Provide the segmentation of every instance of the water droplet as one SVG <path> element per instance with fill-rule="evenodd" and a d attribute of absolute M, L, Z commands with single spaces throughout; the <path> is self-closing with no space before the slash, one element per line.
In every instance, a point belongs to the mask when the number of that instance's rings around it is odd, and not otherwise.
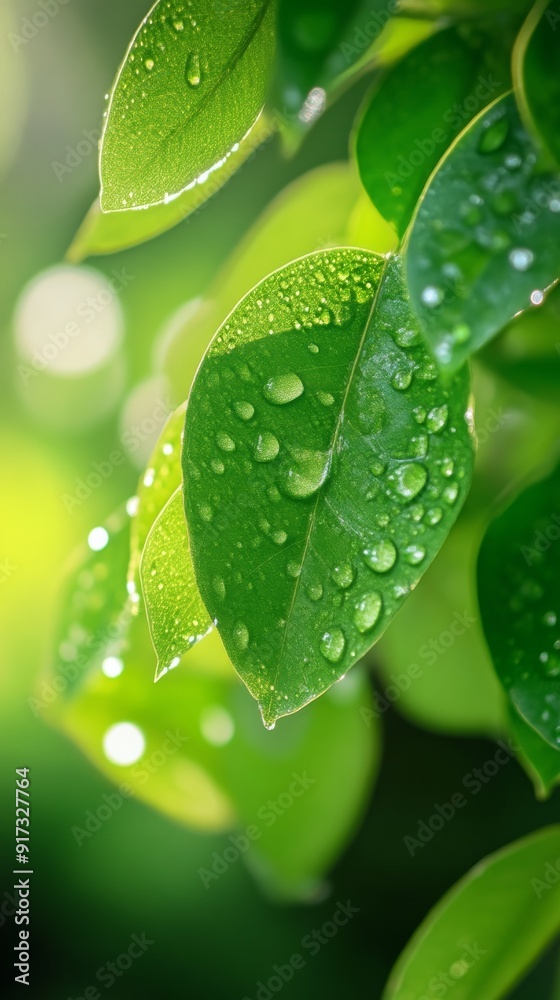
<path fill-rule="evenodd" d="M 427 471 L 425 467 L 418 463 L 408 463 L 398 467 L 395 474 L 396 482 L 396 489 L 400 496 L 406 500 L 412 500 L 422 490 L 426 483 L 427 479 Z"/>
<path fill-rule="evenodd" d="M 443 492 L 442 496 L 446 503 L 452 505 L 456 501 L 458 494 L 458 488 L 457 484 L 453 483 L 445 488 Z"/>
<path fill-rule="evenodd" d="M 420 424 L 424 423 L 426 419 L 426 411 L 424 407 L 418 406 L 413 409 L 413 413 L 416 421 Z"/>
<path fill-rule="evenodd" d="M 483 128 L 478 145 L 478 151 L 482 153 L 491 153 L 496 151 L 501 148 L 505 140 L 509 130 L 509 122 L 507 117 L 503 116 Z"/>
<path fill-rule="evenodd" d="M 323 588 L 321 583 L 310 583 L 307 588 L 307 593 L 310 599 L 314 601 L 320 600 L 323 594 Z"/>
<path fill-rule="evenodd" d="M 244 421 L 250 420 L 253 416 L 255 411 L 253 405 L 247 401 L 238 401 L 233 404 L 234 411 L 239 418 Z"/>
<path fill-rule="evenodd" d="M 397 551 L 394 544 L 390 539 L 386 539 L 375 544 L 363 551 L 363 557 L 367 566 L 376 572 L 380 573 L 384 573 L 388 571 L 394 566 L 397 556 Z"/>
<path fill-rule="evenodd" d="M 404 549 L 404 556 L 407 562 L 412 565 L 417 565 L 422 562 L 425 557 L 426 553 L 425 549 L 421 545 L 411 544 Z"/>
<path fill-rule="evenodd" d="M 212 459 L 211 463 L 211 467 L 214 472 L 219 475 L 223 474 L 225 470 L 225 466 L 223 462 L 219 459 Z"/>
<path fill-rule="evenodd" d="M 147 58 L 144 63 L 145 67 L 148 72 L 152 71 L 155 65 L 155 61 L 151 58 Z"/>
<path fill-rule="evenodd" d="M 382 599 L 380 595 L 374 591 L 365 595 L 359 603 L 357 604 L 353 620 L 356 627 L 361 633 L 365 633 L 374 627 L 379 618 L 382 607 Z"/>
<path fill-rule="evenodd" d="M 526 248 L 516 248 L 509 253 L 509 261 L 515 270 L 523 272 L 529 269 L 534 260 L 534 255 L 532 251 Z"/>
<path fill-rule="evenodd" d="M 284 530 L 280 529 L 273 532 L 271 536 L 273 542 L 278 545 L 281 545 L 285 543 L 287 539 L 287 534 Z"/>
<path fill-rule="evenodd" d="M 200 59 L 198 53 L 192 52 L 187 59 L 185 71 L 185 79 L 188 85 L 194 88 L 198 87 L 201 81 Z"/>
<path fill-rule="evenodd" d="M 213 587 L 215 592 L 220 599 L 224 599 L 226 591 L 225 584 L 222 578 L 216 577 L 213 581 Z"/>
<path fill-rule="evenodd" d="M 538 306 L 542 304 L 544 300 L 544 294 L 542 290 L 534 290 L 530 296 L 530 300 L 533 305 Z"/>
<path fill-rule="evenodd" d="M 322 654 L 329 662 L 336 663 L 340 661 L 344 653 L 346 643 L 344 634 L 340 628 L 335 628 L 330 631 L 325 632 L 322 637 L 320 643 L 320 649 Z"/>
<path fill-rule="evenodd" d="M 553 611 L 547 611 L 543 617 L 543 623 L 548 626 L 552 626 L 556 625 L 557 621 L 557 614 Z"/>
<path fill-rule="evenodd" d="M 301 563 L 291 561 L 287 564 L 286 569 L 287 575 L 292 578 L 296 579 L 300 576 L 302 568 Z"/>
<path fill-rule="evenodd" d="M 426 420 L 426 426 L 430 433 L 436 433 L 442 430 L 446 425 L 448 418 L 448 408 L 445 404 L 439 407 L 434 407 L 428 414 Z"/>
<path fill-rule="evenodd" d="M 285 493 L 294 498 L 306 499 L 317 492 L 327 479 L 330 466 L 330 454 L 325 452 L 292 448 L 291 453 L 295 463 L 283 472 L 280 483 Z"/>
<path fill-rule="evenodd" d="M 355 574 L 353 566 L 349 563 L 343 563 L 343 564 L 336 566 L 333 570 L 331 575 L 334 582 L 341 588 L 346 589 L 351 586 Z"/>
<path fill-rule="evenodd" d="M 435 526 L 441 521 L 443 514 L 441 508 L 436 507 L 430 509 L 426 512 L 425 519 L 426 523 L 431 526 Z"/>
<path fill-rule="evenodd" d="M 396 372 L 391 379 L 391 383 L 394 388 L 400 391 L 406 390 L 411 384 L 413 374 L 411 370 L 406 371 Z"/>
<path fill-rule="evenodd" d="M 234 451 L 236 447 L 235 443 L 232 439 L 227 433 L 223 432 L 218 432 L 215 439 L 218 446 L 222 451 L 226 452 L 230 452 Z"/>
<path fill-rule="evenodd" d="M 234 627 L 233 633 L 236 644 L 241 651 L 245 651 L 247 649 L 249 642 L 249 633 L 245 624 L 239 621 Z"/>
<path fill-rule="evenodd" d="M 263 394 L 267 401 L 273 404 L 278 405 L 286 404 L 296 399 L 303 393 L 304 389 L 303 383 L 295 373 L 288 373 L 283 375 L 271 377 L 263 388 Z"/>
<path fill-rule="evenodd" d="M 202 519 L 206 522 L 210 522 L 213 517 L 213 512 L 211 506 L 204 504 L 199 507 L 199 512 Z"/>
<path fill-rule="evenodd" d="M 334 402 L 334 396 L 330 393 L 319 390 L 316 394 L 318 400 L 323 406 L 330 407 Z"/>
<path fill-rule="evenodd" d="M 271 461 L 277 457 L 280 447 L 280 445 L 277 439 L 272 433 L 265 431 L 258 438 L 254 450 L 254 457 L 257 462 L 265 463 Z"/>

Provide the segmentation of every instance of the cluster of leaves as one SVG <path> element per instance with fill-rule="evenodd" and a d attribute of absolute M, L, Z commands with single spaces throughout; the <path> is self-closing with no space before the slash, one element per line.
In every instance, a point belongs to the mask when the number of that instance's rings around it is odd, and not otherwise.
<path fill-rule="evenodd" d="M 528 386 L 536 374 L 528 363 L 516 367 L 501 346 L 527 322 L 550 323 L 560 271 L 560 157 L 557 100 L 560 33 L 546 4 L 436 0 L 418 5 L 300 0 L 223 0 L 219 3 L 158 1 L 135 34 L 110 97 L 101 144 L 101 193 L 70 250 L 72 259 L 131 246 L 176 224 L 215 192 L 274 130 L 292 151 L 321 112 L 359 73 L 374 72 L 374 82 L 355 127 L 351 146 L 362 190 L 350 165 L 336 165 L 303 178 L 271 207 L 169 349 L 172 369 L 187 402 L 169 419 L 141 482 L 132 514 L 127 586 L 98 602 L 99 628 L 128 607 L 145 609 L 161 677 L 185 659 L 174 697 L 159 699 L 162 720 L 229 697 L 232 680 L 196 672 L 197 644 L 216 627 L 234 669 L 258 703 L 266 727 L 330 692 L 380 638 L 395 616 L 430 603 L 427 587 L 410 596 L 449 534 L 472 485 L 475 447 L 469 358 L 484 347 L 484 362 Z M 560 556 L 560 470 L 522 492 L 489 526 L 480 549 L 478 594 L 487 642 L 525 764 L 543 796 L 560 780 L 560 649 L 555 592 Z M 557 890 L 540 903 L 529 883 L 560 848 L 556 827 L 514 845 L 465 878 L 432 913 L 400 959 L 386 996 L 439 995 L 428 983 L 436 962 L 456 963 L 456 997 L 500 997 L 560 927 Z M 232 775 L 252 766 L 244 729 L 227 765 L 202 747 L 198 763 L 182 755 L 182 786 L 192 789 L 180 818 L 196 823 L 197 795 L 209 797 L 212 828 L 229 824 L 250 809 Z M 349 737 L 349 716 L 367 696 L 360 685 L 327 707 L 322 698 L 295 719 L 313 713 L 307 738 L 349 761 L 375 757 L 375 734 Z M 306 861 L 286 879 L 290 891 L 322 874 L 356 813 L 371 766 L 358 766 L 344 792 L 346 821 L 332 827 L 314 868 Z M 484 932 L 489 957 L 457 963 L 458 945 Z M 95 671 L 83 681 L 108 717 L 114 707 Z M 495 680 L 486 681 L 492 707 L 480 729 L 504 724 Z M 194 381 L 181 356 L 212 337 Z M 104 632 L 92 661 L 116 652 Z M 134 658 L 134 640 L 118 636 L 118 652 Z M 405 642 L 409 627 L 394 628 L 383 642 Z M 88 720 L 78 713 L 71 724 L 82 741 Z M 82 619 L 92 597 L 83 594 L 75 604 Z M 62 639 L 71 643 L 77 624 L 65 622 Z M 176 815 L 170 792 L 156 804 Z M 322 763 L 325 789 L 332 777 L 328 756 Z M 412 695 L 411 714 L 430 714 Z M 285 860 L 271 853 L 265 864 L 281 868 Z M 479 523 L 474 516 L 468 542 L 478 537 Z M 314 748 L 295 740 L 308 761 Z M 520 938 L 521 917 L 533 930 Z M 317 251 L 326 230 L 332 245 Z M 132 633 L 143 616 L 129 614 Z M 73 585 L 84 590 L 83 566 Z"/>

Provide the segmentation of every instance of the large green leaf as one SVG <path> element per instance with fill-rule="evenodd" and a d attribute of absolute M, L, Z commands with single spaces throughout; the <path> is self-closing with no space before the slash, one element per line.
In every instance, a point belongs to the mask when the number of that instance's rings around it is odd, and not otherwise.
<path fill-rule="evenodd" d="M 274 0 L 227 0 L 218 6 L 201 0 L 158 0 L 139 28 L 128 50 L 111 95 L 101 142 L 101 210 L 116 211 L 164 203 L 178 195 L 226 158 L 247 133 L 263 108 L 274 52 L 274 25 L 276 12 Z"/>
<path fill-rule="evenodd" d="M 488 857 L 477 865 L 447 893 L 428 915 L 397 961 L 382 1000 L 436 1000 L 450 992 L 455 1000 L 498 1000 L 506 994 L 560 930 L 560 881 L 557 877 L 547 881 L 546 876 L 560 861 L 560 826 L 551 826 L 520 840 Z"/>
<path fill-rule="evenodd" d="M 472 117 L 506 88 L 508 79 L 501 70 L 495 74 L 495 61 L 490 66 L 479 38 L 471 42 L 453 27 L 430 37 L 382 76 L 367 99 L 355 138 L 355 151 L 362 181 L 371 199 L 384 217 L 394 224 L 400 236 L 405 231 L 424 186 L 436 164 L 452 141 Z"/>
<path fill-rule="evenodd" d="M 353 165 L 346 163 L 331 163 L 308 172 L 286 187 L 270 204 L 257 220 L 212 282 L 205 301 L 192 309 L 166 347 L 164 367 L 177 398 L 186 398 L 199 362 L 208 344 L 218 328 L 242 297 L 271 272 L 302 255 L 328 246 L 355 245 L 384 253 L 395 248 L 396 239 L 391 229 L 371 204 L 360 203 L 360 185 Z"/>
<path fill-rule="evenodd" d="M 255 706 L 235 675 L 216 632 L 189 653 L 189 670 L 174 670 L 164 684 L 152 685 L 153 656 L 143 615 L 137 616 L 132 625 L 129 648 L 122 653 L 119 675 L 92 669 L 75 697 L 55 700 L 46 713 L 47 720 L 72 738 L 97 768 L 118 787 L 91 803 L 91 811 L 110 805 L 115 816 L 128 809 L 128 798 L 134 797 L 189 828 L 202 831 L 228 831 L 236 840 L 208 841 L 207 865 L 197 873 L 211 892 L 217 879 L 232 877 L 228 866 L 241 857 L 268 889 L 289 898 L 310 895 L 348 841 L 363 812 L 379 762 L 379 735 L 355 722 L 371 704 L 368 682 L 360 669 L 302 717 L 294 718 L 273 734 L 263 731 Z M 87 851 L 92 821 L 77 812 L 71 834 Z M 255 839 L 247 839 L 247 826 L 256 833 Z M 123 751 L 134 757 L 123 763 Z M 246 848 L 233 852 L 234 843 Z M 227 860 L 217 863 L 216 853 Z"/>
<path fill-rule="evenodd" d="M 560 201 L 557 177 L 539 172 L 535 145 L 521 123 L 512 94 L 502 97 L 479 115 L 459 136 L 430 179 L 411 224 L 406 251 L 407 280 L 412 302 L 424 329 L 428 344 L 442 367 L 454 369 L 505 326 L 518 313 L 541 303 L 546 290 L 560 276 Z"/>
<path fill-rule="evenodd" d="M 199 208 L 212 196 L 217 193 L 259 146 L 274 133 L 275 127 L 270 118 L 263 112 L 248 133 L 223 161 L 219 161 L 215 168 L 200 175 L 194 185 L 166 204 L 157 204 L 142 210 L 127 210 L 120 212 L 102 212 L 99 199 L 94 202 L 78 231 L 67 253 L 67 258 L 72 262 L 79 262 L 88 256 L 113 253 L 142 243 L 166 231 L 184 220 Z"/>
<path fill-rule="evenodd" d="M 385 260 L 369 252 L 341 249 L 316 253 L 286 266 L 262 282 L 237 307 L 215 337 L 198 372 L 188 404 L 183 459 L 186 510 L 197 581 L 206 607 L 218 626 L 230 658 L 259 704 L 266 725 L 306 704 L 338 680 L 378 638 L 442 545 L 469 488 L 472 463 L 472 441 L 467 419 L 468 373 L 462 372 L 448 387 L 442 384 L 423 347 L 409 311 L 398 257 Z"/>
<path fill-rule="evenodd" d="M 560 168 L 560 82 L 558 74 L 558 66 L 560 62 L 560 11 L 552 7 L 547 0 L 538 0 L 528 17 L 518 37 L 513 57 L 513 69 L 520 110 L 528 129 L 532 130 L 538 140 L 548 153 L 553 163 Z"/>
<path fill-rule="evenodd" d="M 526 488 L 501 515 L 490 524 L 481 546 L 478 567 L 478 591 L 483 626 L 497 673 L 517 712 L 543 738 L 554 747 L 560 746 L 560 636 L 558 594 L 558 581 L 560 566 L 560 465 L 545 479 Z"/>

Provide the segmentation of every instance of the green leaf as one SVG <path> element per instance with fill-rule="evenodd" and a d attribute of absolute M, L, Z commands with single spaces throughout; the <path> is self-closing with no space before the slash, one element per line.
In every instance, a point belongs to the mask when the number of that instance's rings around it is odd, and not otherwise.
<path fill-rule="evenodd" d="M 196 585 L 189 544 L 183 506 L 182 487 L 178 486 L 152 526 L 143 550 L 140 570 L 144 597 L 152 641 L 158 657 L 156 680 L 178 665 L 183 654 L 206 635 L 212 626 Z"/>
<path fill-rule="evenodd" d="M 515 16 L 529 8 L 532 0 L 402 0 L 400 7 L 403 13 L 421 17 L 437 17 L 443 15 L 451 15 L 461 19 L 480 18 L 488 18 L 500 13 Z"/>
<path fill-rule="evenodd" d="M 397 626 L 387 630 L 376 650 L 382 681 L 380 688 L 380 709 L 385 712 L 390 705 L 417 724 L 440 733 L 496 737 L 505 730 L 504 697 L 485 644 L 476 599 L 472 570 L 480 535 L 479 523 L 468 518 L 465 513 L 454 528 L 440 553 L 401 610 Z"/>
<path fill-rule="evenodd" d="M 185 419 L 186 403 L 183 404 L 169 416 L 156 442 L 146 468 L 138 484 L 136 497 L 129 503 L 129 510 L 132 519 L 130 533 L 130 558 L 127 576 L 129 590 L 133 590 L 139 579 L 139 568 L 142 551 L 149 533 L 156 519 L 176 490 L 182 484 L 181 455 Z"/>
<path fill-rule="evenodd" d="M 453 370 L 504 327 L 518 313 L 540 303 L 546 290 L 559 276 L 560 199 L 558 195 L 558 177 L 538 172 L 536 146 L 523 128 L 512 94 L 502 97 L 479 115 L 459 136 L 430 179 L 412 221 L 405 254 L 408 285 L 412 303 L 423 327 L 429 346 L 442 367 Z"/>
<path fill-rule="evenodd" d="M 260 216 L 215 278 L 207 293 L 207 299 L 191 310 L 175 336 L 168 344 L 164 366 L 177 398 L 186 398 L 199 361 L 215 332 L 241 298 L 272 271 L 307 253 L 327 246 L 356 245 L 384 253 L 395 248 L 396 239 L 391 229 L 365 197 L 365 206 L 360 200 L 360 185 L 353 165 L 346 163 L 332 163 L 308 172 L 286 187 Z"/>
<path fill-rule="evenodd" d="M 478 564 L 478 594 L 484 630 L 497 673 L 516 711 L 545 740 L 554 747 L 560 746 L 560 627 L 556 624 L 560 613 L 557 596 L 560 567 L 560 465 L 549 477 L 524 489 L 508 508 L 491 523 L 481 545 Z"/>
<path fill-rule="evenodd" d="M 355 138 L 355 152 L 362 182 L 372 201 L 387 220 L 394 224 L 400 236 L 405 232 L 423 188 L 435 166 L 452 141 L 473 115 L 505 89 L 507 79 L 501 72 L 496 76 L 491 73 L 479 42 L 470 43 L 453 27 L 427 39 L 381 77 L 366 100 Z"/>
<path fill-rule="evenodd" d="M 183 459 L 186 511 L 196 576 L 205 605 L 217 625 L 231 660 L 259 704 L 266 725 L 298 709 L 333 685 L 376 641 L 442 545 L 469 488 L 472 463 L 472 440 L 466 418 L 468 374 L 463 372 L 445 388 L 425 352 L 409 312 L 398 257 L 386 261 L 369 252 L 339 249 L 303 257 L 267 278 L 245 298 L 218 332 L 197 374 L 188 404 Z"/>
<path fill-rule="evenodd" d="M 489 856 L 477 865 L 450 890 L 426 917 L 399 958 L 383 996 L 383 1000 L 407 1000 L 418 997 L 433 1000 L 442 996 L 447 983 L 452 983 L 453 1000 L 500 1000 L 536 959 L 560 929 L 560 883 L 550 884 L 543 881 L 549 866 L 555 864 L 560 854 L 560 826 L 550 826 L 516 842 Z"/>
<path fill-rule="evenodd" d="M 518 747 L 518 758 L 534 785 L 536 794 L 539 799 L 545 799 L 549 797 L 554 789 L 560 782 L 560 748 L 554 748 L 547 742 L 510 706 L 510 730 L 513 741 Z"/>
<path fill-rule="evenodd" d="M 109 677 L 99 669 L 91 671 L 75 698 L 54 700 L 46 716 L 52 724 L 72 738 L 97 768 L 120 788 L 128 784 L 132 796 L 191 829 L 246 836 L 247 825 L 258 827 L 260 835 L 241 857 L 267 889 L 288 898 L 308 897 L 344 848 L 363 812 L 379 762 L 379 738 L 377 732 L 355 722 L 372 703 L 366 678 L 359 670 L 302 716 L 293 719 L 273 734 L 263 731 L 255 706 L 235 675 L 216 632 L 189 653 L 189 670 L 174 670 L 163 684 L 152 685 L 153 655 L 144 617 L 140 614 L 132 623 L 129 648 L 122 654 L 121 673 Z M 146 744 L 133 761 L 120 765 L 115 759 L 115 726 L 128 723 Z M 215 888 L 215 852 L 231 857 L 229 834 L 222 843 L 208 842 L 206 875 L 209 892 Z M 282 815 L 270 815 L 270 802 L 278 802 Z M 127 795 L 121 796 L 122 809 L 128 809 Z M 298 774 L 304 780 L 289 792 Z M 131 748 L 124 735 L 119 748 Z M 84 821 L 77 815 L 78 832 Z M 81 840 L 85 850 L 90 840 Z M 112 729 L 113 742 L 106 740 Z"/>
<path fill-rule="evenodd" d="M 223 161 L 219 161 L 215 168 L 199 176 L 195 184 L 167 204 L 159 204 L 140 210 L 127 210 L 119 212 L 102 212 L 99 199 L 94 202 L 78 231 L 66 255 L 69 261 L 76 263 L 91 255 L 109 254 L 123 250 L 156 237 L 184 220 L 203 205 L 208 199 L 218 192 L 259 146 L 274 133 L 275 126 L 264 111 L 252 128 Z"/>
<path fill-rule="evenodd" d="M 519 34 L 513 55 L 513 71 L 520 111 L 528 129 L 533 133 L 548 155 L 551 164 L 560 167 L 560 82 L 558 76 L 558 67 L 560 60 L 560 35 L 557 29 L 560 22 L 560 12 L 549 5 L 548 0 L 537 0 Z"/>
<path fill-rule="evenodd" d="M 116 211 L 164 203 L 182 192 L 219 163 L 242 140 L 263 109 L 274 52 L 274 26 L 276 10 L 274 0 L 228 0 L 220 11 L 201 0 L 192 0 L 188 5 L 178 0 L 159 0 L 144 20 L 131 43 L 111 95 L 101 142 L 101 210 Z"/>

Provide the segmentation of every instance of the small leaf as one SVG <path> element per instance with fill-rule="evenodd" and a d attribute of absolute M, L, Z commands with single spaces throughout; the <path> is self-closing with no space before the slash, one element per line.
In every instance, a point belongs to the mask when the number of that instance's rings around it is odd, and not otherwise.
<path fill-rule="evenodd" d="M 264 105 L 274 53 L 275 0 L 229 0 L 223 10 L 199 0 L 186 4 L 177 0 L 159 0 L 143 21 L 130 46 L 112 92 L 101 143 L 101 210 L 116 211 L 165 203 L 182 192 L 231 153 L 253 125 Z"/>
<path fill-rule="evenodd" d="M 478 583 L 479 601 L 484 629 L 496 671 L 516 711 L 552 747 L 560 747 L 560 608 L 558 604 L 558 578 L 560 570 L 560 465 L 549 477 L 524 489 L 508 508 L 490 524 L 481 546 L 478 564 Z"/>
<path fill-rule="evenodd" d="M 209 632 L 212 624 L 200 597 L 194 575 L 182 500 L 182 489 L 179 485 L 152 525 L 144 547 L 140 569 L 142 586 L 152 641 L 158 657 L 156 680 L 178 665 L 181 657 Z"/>
<path fill-rule="evenodd" d="M 129 590 L 133 590 L 139 579 L 139 568 L 142 551 L 151 528 L 159 514 L 182 482 L 181 455 L 185 418 L 186 402 L 169 416 L 159 436 L 137 488 L 137 495 L 130 503 L 131 523 L 130 558 L 127 576 L 129 584 Z"/>
<path fill-rule="evenodd" d="M 471 44 L 453 27 L 427 39 L 382 76 L 367 99 L 355 138 L 355 152 L 362 182 L 371 199 L 383 216 L 394 224 L 400 236 L 406 230 L 416 204 L 433 169 L 452 141 L 473 115 L 505 89 L 507 77 L 503 74 L 489 73 L 480 45 Z"/>
<path fill-rule="evenodd" d="M 96 199 L 75 236 L 66 256 L 69 261 L 77 263 L 91 255 L 108 254 L 123 250 L 152 239 L 183 221 L 199 208 L 211 197 L 218 192 L 259 146 L 274 133 L 275 127 L 264 111 L 247 135 L 230 152 L 224 161 L 219 161 L 215 168 L 200 175 L 194 185 L 166 204 L 158 204 L 142 210 L 127 210 L 119 212 L 102 212 L 99 199 Z"/>
<path fill-rule="evenodd" d="M 560 748 L 554 748 L 539 735 L 510 705 L 510 730 L 512 737 L 512 742 L 518 746 L 518 758 L 534 785 L 537 797 L 542 800 L 548 798 L 554 789 L 560 782 Z"/>
<path fill-rule="evenodd" d="M 497 100 L 465 129 L 442 160 L 428 183 L 411 224 L 405 255 L 409 293 L 430 347 L 442 367 L 453 370 L 498 332 L 518 313 L 542 302 L 547 289 L 560 275 L 560 217 L 559 178 L 538 172 L 536 147 L 522 125 L 511 93 Z"/>
<path fill-rule="evenodd" d="M 407 1000 L 418 997 L 433 1000 L 441 996 L 446 983 L 452 982 L 454 1000 L 497 1000 L 507 995 L 508 991 L 537 958 L 560 929 L 560 883 L 550 884 L 544 881 L 549 866 L 555 864 L 560 854 L 560 826 L 551 826 L 526 837 L 491 855 L 477 865 L 448 892 L 427 916 L 404 950 L 394 968 L 382 1000 Z"/>
<path fill-rule="evenodd" d="M 424 350 L 407 305 L 398 257 L 390 260 L 380 286 L 386 261 L 369 252 L 340 249 L 316 253 L 284 267 L 257 286 L 237 307 L 215 337 L 198 372 L 188 403 L 183 461 L 186 511 L 196 576 L 206 608 L 216 622 L 231 660 L 260 705 L 266 725 L 308 703 L 340 678 L 379 637 L 442 544 L 469 488 L 472 463 L 472 440 L 466 418 L 468 375 L 464 372 L 444 388 Z"/>
<path fill-rule="evenodd" d="M 551 164 L 560 169 L 560 82 L 558 76 L 558 67 L 560 60 L 560 34 L 557 29 L 560 22 L 560 13 L 549 5 L 548 0 L 537 0 L 519 34 L 513 55 L 513 70 L 520 111 L 527 127 L 533 133 L 548 155 Z"/>

